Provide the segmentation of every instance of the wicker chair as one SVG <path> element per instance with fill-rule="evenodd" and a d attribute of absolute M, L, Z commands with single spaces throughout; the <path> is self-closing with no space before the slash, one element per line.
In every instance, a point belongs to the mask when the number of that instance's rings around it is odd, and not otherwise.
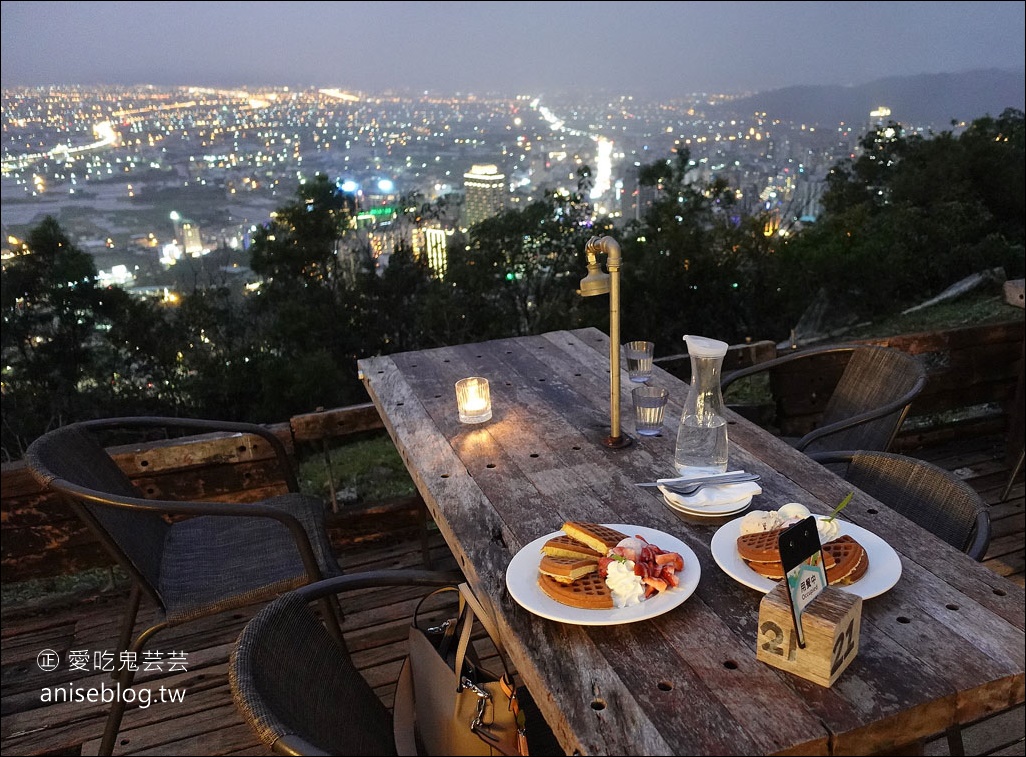
<path fill-rule="evenodd" d="M 821 412 L 817 427 L 800 437 L 787 439 L 796 449 L 809 453 L 817 451 L 852 449 L 885 451 L 889 449 L 914 400 L 926 384 L 926 369 L 918 358 L 900 350 L 880 346 L 848 344 L 812 348 L 792 353 L 726 374 L 720 383 L 723 390 L 743 378 L 769 372 L 771 390 L 785 372 L 790 374 L 790 380 L 801 381 L 805 395 L 803 413 L 810 414 Z M 829 359 L 838 360 L 846 356 L 847 360 L 836 384 L 826 366 Z"/>
<path fill-rule="evenodd" d="M 897 454 L 874 451 L 837 451 L 814 453 L 811 458 L 833 470 L 858 488 L 978 561 L 983 560 L 991 539 L 991 523 L 987 505 L 971 486 L 950 472 L 926 461 Z"/>
<path fill-rule="evenodd" d="M 259 425 L 190 419 L 137 417 L 80 422 L 47 432 L 30 445 L 25 456 L 27 467 L 41 484 L 58 493 L 87 525 L 132 579 L 132 588 L 117 649 L 139 654 L 144 644 L 162 629 L 276 597 L 287 590 L 342 573 L 332 553 L 325 527 L 323 501 L 301 494 L 284 445 L 271 431 Z M 274 451 L 287 492 L 255 503 L 194 502 L 147 499 L 102 446 L 100 433 L 126 429 L 169 429 L 254 435 Z M 126 706 L 119 698 L 111 706 L 100 747 L 100 754 L 111 754 Z M 159 607 L 155 622 L 131 640 L 142 594 Z M 322 606 L 330 618 L 329 626 L 341 638 L 337 602 L 325 600 Z M 135 679 L 130 665 L 115 674 L 123 690 Z"/>
<path fill-rule="evenodd" d="M 876 451 L 835 451 L 810 454 L 811 458 L 833 470 L 863 491 L 978 561 L 983 561 L 991 539 L 991 522 L 987 505 L 971 486 L 950 472 L 926 461 L 901 455 Z M 965 755 L 961 727 L 953 726 L 945 731 L 950 755 Z"/>
<path fill-rule="evenodd" d="M 311 601 L 358 589 L 413 586 L 432 587 L 455 585 L 463 579 L 459 573 L 421 570 L 383 570 L 355 573 L 326 580 L 288 592 L 265 607 L 247 624 L 234 646 L 229 661 L 229 680 L 235 705 L 266 746 L 277 754 L 300 755 L 391 755 L 397 752 L 391 714 L 355 665 L 344 641 L 333 639 L 310 605 Z"/>

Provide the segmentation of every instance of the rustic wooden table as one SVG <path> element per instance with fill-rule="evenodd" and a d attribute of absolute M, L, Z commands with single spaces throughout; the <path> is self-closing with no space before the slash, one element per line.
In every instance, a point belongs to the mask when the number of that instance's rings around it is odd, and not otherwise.
<path fill-rule="evenodd" d="M 631 416 L 630 381 L 621 381 L 623 428 L 634 440 L 628 448 L 614 451 L 601 444 L 610 431 L 608 337 L 596 329 L 585 329 L 361 359 L 362 378 L 423 498 L 473 588 L 492 605 L 509 653 L 567 754 L 863 754 L 891 751 L 1024 701 L 1024 592 L 859 491 L 844 513 L 846 519 L 881 536 L 898 552 L 902 565 L 901 579 L 885 594 L 863 601 L 859 654 L 829 689 L 756 660 L 757 626 L 761 593 L 732 579 L 716 565 L 709 542 L 724 520 L 689 519 L 664 506 L 658 492 L 633 483 L 673 474 L 673 446 L 687 385 L 657 367 L 650 383 L 669 388 L 671 399 L 661 436 L 636 437 Z M 702 575 L 695 593 L 678 607 L 658 617 L 623 625 L 581 626 L 544 619 L 521 607 L 506 590 L 505 571 L 512 557 L 533 539 L 558 530 L 566 519 L 628 524 L 657 529 L 684 541 L 697 555 Z M 768 510 L 796 500 L 825 515 L 852 487 L 740 416 L 729 414 L 730 467 L 758 472 L 763 490 L 752 506 Z M 490 379 L 493 419 L 477 426 L 458 422 L 454 381 L 473 374 Z"/>

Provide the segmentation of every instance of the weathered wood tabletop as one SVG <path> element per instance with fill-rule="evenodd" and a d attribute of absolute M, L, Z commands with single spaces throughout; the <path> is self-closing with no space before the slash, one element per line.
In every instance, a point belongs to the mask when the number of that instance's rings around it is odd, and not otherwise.
<path fill-rule="evenodd" d="M 675 436 L 687 385 L 657 367 L 650 383 L 668 388 L 671 398 L 662 435 L 642 438 L 634 435 L 629 380 L 621 381 L 623 430 L 634 439 L 627 449 L 611 450 L 601 443 L 610 431 L 608 337 L 592 328 L 367 358 L 358 362 L 362 378 L 424 500 L 473 588 L 492 604 L 509 653 L 565 750 L 585 754 L 865 754 L 889 751 L 1024 701 L 1024 592 L 858 490 L 843 517 L 883 537 L 900 555 L 903 574 L 893 589 L 863 602 L 859 653 L 831 688 L 824 687 L 756 660 L 757 623 L 761 593 L 732 579 L 718 567 L 710 551 L 711 536 L 727 520 L 689 519 L 666 507 L 657 490 L 633 484 L 672 474 Z M 675 609 L 649 620 L 613 626 L 581 626 L 546 620 L 521 607 L 506 590 L 505 570 L 513 555 L 532 540 L 560 529 L 566 519 L 628 524 L 657 529 L 684 541 L 698 556 L 702 576 L 695 593 Z M 824 515 L 853 487 L 739 416 L 729 414 L 730 468 L 759 472 L 763 490 L 751 507 L 770 510 L 797 501 Z M 458 422 L 454 382 L 472 374 L 489 378 L 494 417 L 482 425 Z"/>

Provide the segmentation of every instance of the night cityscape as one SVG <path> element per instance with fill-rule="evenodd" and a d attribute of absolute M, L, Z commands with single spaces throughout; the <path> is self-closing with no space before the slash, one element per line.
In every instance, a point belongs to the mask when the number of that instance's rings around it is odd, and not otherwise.
<path fill-rule="evenodd" d="M 201 255 L 215 248 L 245 249 L 248 235 L 305 180 L 321 172 L 358 196 L 361 223 L 386 259 L 403 197 L 463 207 L 465 174 L 476 164 L 498 166 L 506 179 L 504 207 L 527 204 L 546 191 L 566 191 L 576 186 L 576 170 L 590 166 L 596 179 L 591 194 L 597 213 L 625 222 L 642 214 L 636 167 L 666 157 L 682 146 L 692 151 L 696 182 L 720 177 L 737 188 L 741 211 L 768 210 L 777 218 L 782 232 L 815 216 L 825 174 L 836 161 L 853 153 L 857 140 L 873 123 L 887 120 L 886 112 L 866 113 L 863 123 L 824 127 L 730 113 L 728 95 L 696 95 L 684 102 L 647 102 L 627 96 L 572 102 L 531 96 L 447 98 L 358 95 L 331 90 L 76 87 L 5 91 L 3 97 L 3 219 L 7 234 L 17 237 L 46 213 L 53 213 L 96 259 L 99 270 L 126 285 L 151 286 L 166 283 L 165 270 L 183 255 Z M 170 214 L 187 212 L 200 237 L 186 241 Z M 467 216 L 458 214 L 449 223 L 467 228 Z"/>

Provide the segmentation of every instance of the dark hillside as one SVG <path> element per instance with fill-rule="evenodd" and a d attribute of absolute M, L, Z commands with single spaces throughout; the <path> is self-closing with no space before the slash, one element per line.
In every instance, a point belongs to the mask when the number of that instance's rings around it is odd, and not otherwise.
<path fill-rule="evenodd" d="M 990 69 L 953 74 L 929 74 L 886 78 L 856 86 L 795 86 L 761 93 L 730 103 L 731 109 L 743 114 L 763 110 L 772 117 L 797 122 L 827 124 L 868 124 L 870 111 L 882 105 L 890 107 L 894 121 L 930 126 L 935 130 L 949 129 L 952 120 L 969 121 L 987 115 L 996 117 L 1008 107 L 1023 110 L 1026 97 L 1026 74 L 1022 71 Z"/>

